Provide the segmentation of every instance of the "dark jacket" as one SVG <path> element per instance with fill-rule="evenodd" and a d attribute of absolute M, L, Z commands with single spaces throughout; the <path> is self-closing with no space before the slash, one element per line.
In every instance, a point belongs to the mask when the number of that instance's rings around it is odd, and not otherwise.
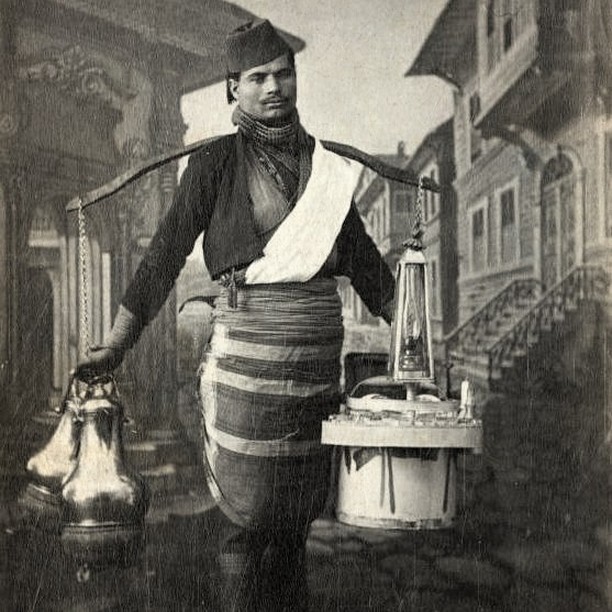
<path fill-rule="evenodd" d="M 213 279 L 233 268 L 242 268 L 262 255 L 265 244 L 257 233 L 245 174 L 236 172 L 236 134 L 230 134 L 211 141 L 190 156 L 188 165 L 181 179 L 172 204 L 151 242 L 122 301 L 123 305 L 135 315 L 143 325 L 149 322 L 163 305 L 199 235 L 204 232 L 203 249 L 206 266 Z M 336 276 L 347 276 L 370 311 L 380 316 L 383 306 L 393 297 L 394 278 L 366 230 L 353 202 L 336 241 L 338 253 L 336 269 L 331 272 Z"/>

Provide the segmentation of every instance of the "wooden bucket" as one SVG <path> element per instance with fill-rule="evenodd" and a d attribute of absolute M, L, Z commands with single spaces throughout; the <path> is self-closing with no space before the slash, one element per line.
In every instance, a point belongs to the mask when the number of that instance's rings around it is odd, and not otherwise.
<path fill-rule="evenodd" d="M 339 469 L 336 510 L 338 520 L 351 525 L 380 528 L 413 530 L 446 528 L 452 525 L 456 512 L 456 449 L 443 448 L 421 449 L 344 447 L 342 451 Z"/>

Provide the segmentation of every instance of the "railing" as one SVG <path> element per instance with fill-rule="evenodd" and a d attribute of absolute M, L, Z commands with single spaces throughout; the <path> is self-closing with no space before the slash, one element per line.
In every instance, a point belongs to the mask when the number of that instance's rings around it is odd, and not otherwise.
<path fill-rule="evenodd" d="M 541 283 L 535 279 L 518 279 L 511 282 L 507 285 L 464 323 L 448 334 L 444 339 L 446 350 L 447 361 L 451 362 L 453 358 L 460 350 L 469 347 L 472 351 L 485 350 L 484 338 L 494 332 L 499 324 L 500 318 L 510 309 L 515 310 L 524 300 L 533 300 L 537 298 Z"/>
<path fill-rule="evenodd" d="M 520 354 L 524 354 L 528 348 L 538 342 L 542 331 L 551 329 L 554 322 L 563 320 L 567 312 L 578 307 L 579 300 L 594 300 L 603 298 L 607 294 L 609 282 L 608 274 L 601 267 L 584 265 L 575 268 L 563 279 L 544 294 L 540 300 L 507 332 L 487 351 L 489 359 L 489 379 L 495 370 L 505 363 L 511 363 L 514 357 Z"/>

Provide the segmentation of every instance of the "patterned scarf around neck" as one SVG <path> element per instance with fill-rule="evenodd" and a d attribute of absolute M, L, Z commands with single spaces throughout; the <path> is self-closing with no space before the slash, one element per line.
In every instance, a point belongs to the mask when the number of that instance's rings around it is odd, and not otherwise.
<path fill-rule="evenodd" d="M 286 123 L 278 126 L 268 125 L 247 113 L 245 113 L 238 105 L 233 112 L 232 119 L 233 123 L 238 126 L 240 132 L 245 136 L 246 144 L 253 152 L 256 163 L 260 165 L 277 185 L 286 198 L 291 208 L 303 191 L 310 176 L 311 166 L 311 150 L 308 136 L 300 123 L 297 110 L 293 111 L 287 119 Z"/>
<path fill-rule="evenodd" d="M 232 115 L 232 120 L 233 124 L 238 126 L 246 135 L 251 140 L 257 144 L 264 146 L 274 146 L 278 147 L 294 145 L 297 136 L 300 130 L 300 125 L 298 113 L 295 109 L 289 116 L 286 124 L 276 126 L 266 124 L 249 114 L 245 112 L 237 105 Z"/>

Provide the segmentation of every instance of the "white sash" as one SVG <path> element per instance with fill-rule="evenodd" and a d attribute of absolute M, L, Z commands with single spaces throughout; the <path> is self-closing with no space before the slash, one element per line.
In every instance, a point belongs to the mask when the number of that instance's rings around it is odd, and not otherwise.
<path fill-rule="evenodd" d="M 321 268 L 330 254 L 350 207 L 360 174 L 363 166 L 326 150 L 317 140 L 312 157 L 312 171 L 304 192 L 293 209 L 282 222 L 264 248 L 264 255 L 250 264 L 246 270 L 246 284 L 286 282 L 304 282 L 311 279 Z"/>

